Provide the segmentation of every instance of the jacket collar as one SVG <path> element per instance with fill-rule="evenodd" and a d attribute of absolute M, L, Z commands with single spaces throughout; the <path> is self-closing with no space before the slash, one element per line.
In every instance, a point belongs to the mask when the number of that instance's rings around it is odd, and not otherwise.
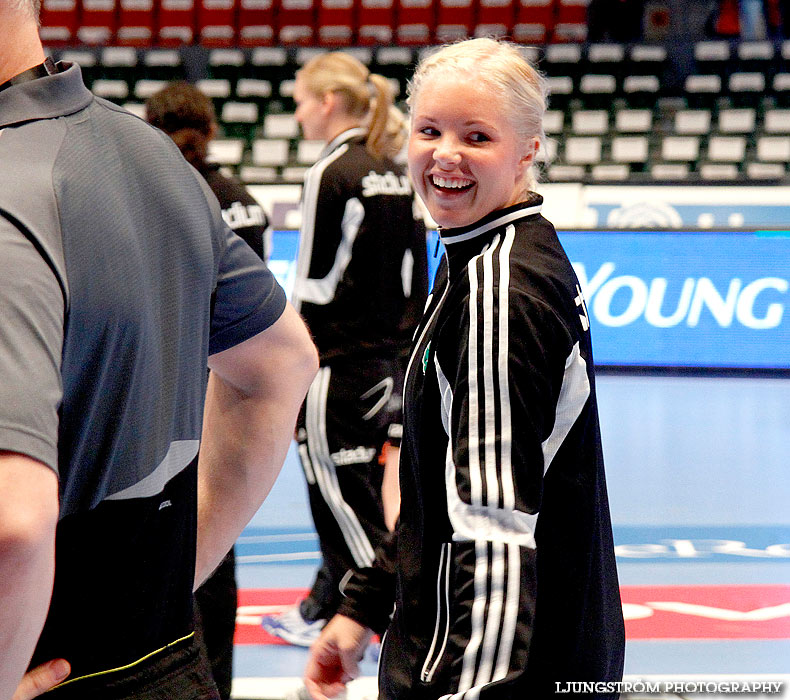
<path fill-rule="evenodd" d="M 526 200 L 518 204 L 492 212 L 475 223 L 468 226 L 455 228 L 439 229 L 442 241 L 447 247 L 482 236 L 494 229 L 521 219 L 541 213 L 543 197 L 536 193 L 530 192 Z"/>
<path fill-rule="evenodd" d="M 365 137 L 368 131 L 361 127 L 354 127 L 343 132 L 331 140 L 322 150 L 319 158 L 325 157 L 346 142 L 357 139 L 361 139 Z"/>
<path fill-rule="evenodd" d="M 95 97 L 84 85 L 79 65 L 60 62 L 61 72 L 12 86 L 0 93 L 0 129 L 26 122 L 55 118 L 75 113 L 87 107 Z"/>

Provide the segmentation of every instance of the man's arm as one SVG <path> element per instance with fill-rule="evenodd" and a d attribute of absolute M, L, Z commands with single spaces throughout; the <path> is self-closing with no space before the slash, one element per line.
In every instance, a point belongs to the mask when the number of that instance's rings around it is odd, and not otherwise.
<path fill-rule="evenodd" d="M 266 330 L 236 346 L 213 355 L 209 359 L 210 376 L 207 394 L 199 466 L 198 536 L 196 586 L 203 582 L 225 556 L 267 495 L 279 473 L 289 447 L 299 409 L 318 367 L 317 354 L 304 324 L 293 308 L 288 304 L 281 317 Z"/>
<path fill-rule="evenodd" d="M 0 452 L 0 572 L 0 678 L 0 699 L 5 700 L 12 697 L 29 663 L 47 614 L 53 585 L 55 532 L 58 518 L 58 481 L 54 471 L 40 462 L 24 455 L 10 452 Z"/>

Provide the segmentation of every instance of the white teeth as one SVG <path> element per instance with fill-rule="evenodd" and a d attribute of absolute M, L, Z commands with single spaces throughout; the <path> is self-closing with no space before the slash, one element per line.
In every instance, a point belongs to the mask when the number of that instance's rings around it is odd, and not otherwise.
<path fill-rule="evenodd" d="M 432 178 L 434 185 L 445 188 L 463 188 L 473 183 L 471 180 L 448 179 L 433 175 Z"/>

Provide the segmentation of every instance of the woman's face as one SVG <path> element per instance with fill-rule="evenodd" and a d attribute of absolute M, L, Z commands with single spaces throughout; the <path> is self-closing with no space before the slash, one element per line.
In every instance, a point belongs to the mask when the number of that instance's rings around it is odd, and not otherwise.
<path fill-rule="evenodd" d="M 533 144 L 521 141 L 505 115 L 501 99 L 487 86 L 476 79 L 456 77 L 444 73 L 427 79 L 421 88 L 412 111 L 413 117 L 408 152 L 409 169 L 416 188 L 435 221 L 444 228 L 465 226 L 474 223 L 491 212 L 519 202 L 523 197 L 525 175 L 533 157 Z"/>
<path fill-rule="evenodd" d="M 301 127 L 304 139 L 309 140 L 326 140 L 325 127 L 327 118 L 325 100 L 308 89 L 303 78 L 298 74 L 295 80 L 293 96 L 296 105 L 295 118 Z"/>

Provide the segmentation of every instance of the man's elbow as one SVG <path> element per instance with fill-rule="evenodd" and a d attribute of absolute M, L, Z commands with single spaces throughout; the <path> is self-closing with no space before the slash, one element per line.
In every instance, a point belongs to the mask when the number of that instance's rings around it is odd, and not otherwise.
<path fill-rule="evenodd" d="M 307 334 L 306 341 L 302 345 L 298 371 L 302 380 L 305 394 L 319 370 L 319 358 L 317 349 L 311 338 Z"/>
<path fill-rule="evenodd" d="M 50 551 L 53 547 L 58 518 L 57 499 L 53 502 L 21 503 L 8 504 L 0 508 L 2 523 L 0 527 L 0 557 L 6 563 L 17 561 L 24 564 L 42 554 Z"/>

